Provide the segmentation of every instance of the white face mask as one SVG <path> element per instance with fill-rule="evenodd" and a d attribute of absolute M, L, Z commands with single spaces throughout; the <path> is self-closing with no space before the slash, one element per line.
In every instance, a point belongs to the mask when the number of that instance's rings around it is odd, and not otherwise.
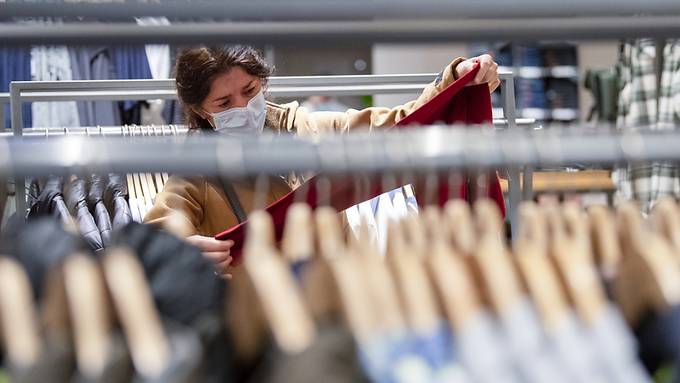
<path fill-rule="evenodd" d="M 234 108 L 227 109 L 218 113 L 209 113 L 213 118 L 216 131 L 225 134 L 236 137 L 244 137 L 253 136 L 261 133 L 264 128 L 266 113 L 266 102 L 262 91 L 260 90 L 248 103 L 246 107 Z"/>

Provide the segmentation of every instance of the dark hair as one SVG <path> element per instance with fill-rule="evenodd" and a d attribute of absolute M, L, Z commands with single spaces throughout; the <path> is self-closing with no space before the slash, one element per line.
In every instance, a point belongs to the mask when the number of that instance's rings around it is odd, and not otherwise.
<path fill-rule="evenodd" d="M 209 122 L 195 112 L 193 108 L 199 108 L 209 93 L 211 84 L 215 77 L 229 71 L 235 67 L 240 67 L 247 73 L 260 79 L 265 87 L 268 77 L 273 73 L 273 67 L 268 64 L 260 53 L 251 47 L 247 46 L 215 47 L 207 47 L 203 46 L 184 50 L 177 56 L 176 67 L 176 85 L 179 98 L 184 108 L 185 122 L 190 129 L 213 129 Z"/>

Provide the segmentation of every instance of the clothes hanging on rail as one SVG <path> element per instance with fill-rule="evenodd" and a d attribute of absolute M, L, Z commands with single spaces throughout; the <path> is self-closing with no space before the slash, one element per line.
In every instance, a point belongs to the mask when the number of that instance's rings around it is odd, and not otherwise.
<path fill-rule="evenodd" d="M 31 48 L 31 77 L 33 81 L 68 81 L 73 79 L 69 54 L 66 46 L 36 46 Z M 65 101 L 63 102 L 36 102 L 32 104 L 32 121 L 33 127 L 75 127 L 80 126 L 79 116 L 75 101 Z"/>
<path fill-rule="evenodd" d="M 112 57 L 110 48 L 102 46 L 84 46 L 80 47 L 69 47 L 69 52 L 73 77 L 74 80 L 105 80 L 116 79 Z M 77 104 L 81 126 L 117 126 L 121 125 L 120 113 L 117 107 L 117 102 L 111 101 L 78 101 Z"/>
<path fill-rule="evenodd" d="M 152 75 L 144 46 L 117 46 L 112 48 L 112 55 L 117 79 L 125 80 L 130 79 L 151 79 Z M 119 107 L 121 115 L 121 124 L 141 124 L 141 114 L 142 104 L 146 101 L 128 101 L 119 102 Z"/>
<path fill-rule="evenodd" d="M 10 89 L 10 82 L 15 81 L 31 81 L 31 53 L 30 49 L 23 47 L 6 47 L 0 46 L 0 92 L 5 93 L 9 93 Z M 32 126 L 32 122 L 31 103 L 22 103 L 22 110 L 23 126 L 28 127 Z M 1 105 L 4 110 L 4 120 L 0 122 L 2 129 L 11 129 L 11 113 L 9 103 Z"/>
<path fill-rule="evenodd" d="M 87 187 L 87 182 L 85 179 L 73 177 L 66 185 L 64 194 L 69 211 L 74 218 L 78 227 L 79 231 L 94 251 L 100 251 L 104 249 L 103 241 L 98 227 L 93 216 L 88 208 L 87 199 L 88 192 Z"/>
<path fill-rule="evenodd" d="M 621 86 L 618 108 L 617 128 L 626 130 L 635 129 L 667 130 L 673 129 L 680 124 L 680 40 L 675 39 L 663 40 L 663 47 L 657 47 L 658 41 L 651 39 L 639 39 L 624 44 L 620 58 Z M 626 168 L 618 169 L 613 174 L 621 199 L 634 199 L 641 202 L 643 211 L 650 212 L 656 201 L 666 196 L 680 196 L 680 170 L 677 165 L 666 162 L 632 164 Z M 661 74 L 656 69 L 658 64 L 661 64 Z M 657 52 L 663 53 L 660 58 Z"/>
<path fill-rule="evenodd" d="M 146 44 L 145 49 L 151 74 L 153 79 L 170 79 L 171 68 L 170 53 L 170 46 L 166 44 Z M 172 103 L 177 102 L 174 100 L 147 100 L 147 103 L 143 105 L 141 112 L 141 124 L 146 125 L 160 125 L 175 122 L 171 119 L 166 119 L 165 107 L 167 103 Z M 135 19 L 138 25 L 158 26 L 161 25 L 170 25 L 170 21 L 164 17 L 141 17 Z"/>

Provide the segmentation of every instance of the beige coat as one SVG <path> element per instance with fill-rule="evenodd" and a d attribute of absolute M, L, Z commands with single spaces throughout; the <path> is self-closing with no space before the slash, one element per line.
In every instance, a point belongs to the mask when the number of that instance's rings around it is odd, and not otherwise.
<path fill-rule="evenodd" d="M 391 127 L 415 109 L 429 101 L 432 97 L 452 83 L 455 79 L 455 66 L 464 59 L 459 57 L 446 67 L 438 78 L 426 87 L 417 99 L 394 108 L 373 107 L 360 110 L 351 109 L 346 112 L 310 112 L 296 102 L 280 105 L 267 103 L 267 127 L 279 133 L 290 133 L 305 137 L 335 132 L 343 133 L 362 127 L 370 129 Z M 237 224 L 237 220 L 220 185 L 215 185 L 203 176 L 184 177 L 171 176 L 163 191 L 156 196 L 155 204 L 143 220 L 148 223 L 162 223 L 174 211 L 179 212 L 184 219 L 185 232 L 209 236 L 213 236 Z M 255 191 L 254 180 L 233 181 L 233 185 L 246 213 L 252 211 Z M 272 177 L 269 186 L 268 204 L 273 202 L 290 191 L 295 181 Z"/>

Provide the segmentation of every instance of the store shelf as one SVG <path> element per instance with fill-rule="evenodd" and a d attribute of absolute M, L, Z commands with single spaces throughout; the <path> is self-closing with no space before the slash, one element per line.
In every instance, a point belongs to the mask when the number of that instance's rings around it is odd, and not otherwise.
<path fill-rule="evenodd" d="M 612 192 L 616 190 L 609 171 L 601 170 L 585 170 L 574 172 L 545 172 L 541 171 L 533 173 L 533 189 L 534 193 L 562 192 Z M 507 192 L 507 180 L 501 180 L 502 191 Z M 524 177 L 520 176 L 521 185 Z"/>

